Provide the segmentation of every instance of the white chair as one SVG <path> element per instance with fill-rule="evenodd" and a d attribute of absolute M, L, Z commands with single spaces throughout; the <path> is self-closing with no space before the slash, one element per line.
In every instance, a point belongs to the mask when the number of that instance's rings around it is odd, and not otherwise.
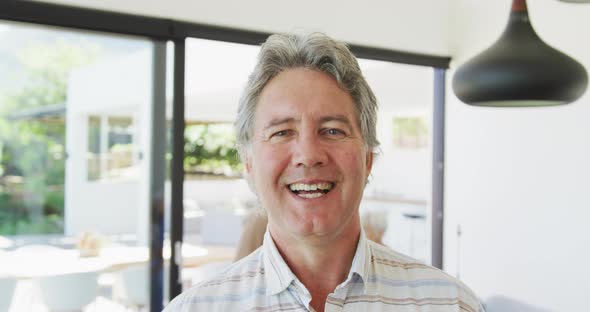
<path fill-rule="evenodd" d="M 88 305 L 93 302 L 96 298 L 98 290 L 98 272 L 82 272 L 62 275 L 42 277 L 38 278 L 37 280 L 42 298 L 49 311 L 82 311 Z"/>
<path fill-rule="evenodd" d="M 140 264 L 138 265 L 130 266 L 121 270 L 116 273 L 112 289 L 113 299 L 117 302 L 135 310 L 143 310 L 148 304 L 150 299 L 149 296 L 149 273 L 147 264 Z M 164 262 L 163 273 L 163 284 L 164 298 L 168 297 L 168 278 L 169 264 Z"/>
<path fill-rule="evenodd" d="M 201 233 L 202 239 L 202 243 L 208 245 L 230 245 L 235 246 L 238 242 L 240 238 L 242 230 L 242 222 L 243 212 L 237 210 L 232 201 L 228 200 L 224 201 L 203 201 L 199 203 L 205 213 L 202 219 L 202 228 Z"/>
<path fill-rule="evenodd" d="M 16 286 L 17 280 L 14 278 L 0 278 L 0 311 L 9 311 L 12 300 Z"/>
<path fill-rule="evenodd" d="M 143 309 L 149 303 L 149 278 L 147 265 L 142 264 L 128 267 L 117 272 L 113 286 L 113 299 L 127 307 L 131 307 L 137 310 Z"/>
<path fill-rule="evenodd" d="M 136 310 L 141 310 L 146 307 L 149 301 L 149 274 L 147 265 L 143 264 L 128 267 L 117 272 L 113 286 L 113 300 L 124 305 L 128 308 L 132 308 Z M 188 268 L 182 269 L 182 273 L 183 283 L 190 281 L 189 286 L 213 276 L 219 273 L 230 265 L 232 261 L 224 261 L 205 264 L 195 268 Z M 168 278 L 169 264 L 165 262 L 164 269 L 164 298 L 168 297 Z"/>

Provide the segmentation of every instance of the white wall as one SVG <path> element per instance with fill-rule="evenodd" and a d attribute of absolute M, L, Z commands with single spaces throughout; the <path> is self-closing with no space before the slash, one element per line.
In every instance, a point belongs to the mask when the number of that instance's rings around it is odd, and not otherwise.
<path fill-rule="evenodd" d="M 147 226 L 149 218 L 147 201 L 149 192 L 148 176 L 150 129 L 149 113 L 151 81 L 151 54 L 149 50 L 144 50 L 122 57 L 109 59 L 75 70 L 70 75 L 68 84 L 66 124 L 66 148 L 67 152 L 65 188 L 65 231 L 67 235 L 74 235 L 86 231 L 96 231 L 102 234 L 124 234 L 136 231 L 139 241 L 147 241 Z M 88 117 L 91 115 L 116 115 L 133 116 L 139 128 L 138 135 L 134 138 L 144 156 L 139 165 L 137 179 L 130 181 L 87 181 Z"/>
<path fill-rule="evenodd" d="M 448 12 L 449 0 L 375 0 L 363 2 L 330 0 L 320 1 L 309 0 L 289 1 L 255 0 L 251 1 L 233 0 L 206 1 L 188 0 L 125 0 L 43 0 L 48 2 L 150 16 L 244 29 L 269 32 L 282 32 L 305 29 L 323 31 L 339 39 L 357 44 L 445 56 L 449 54 L 448 41 Z"/>
<path fill-rule="evenodd" d="M 456 273 L 482 297 L 488 299 L 490 311 L 583 311 L 588 293 L 586 281 L 590 279 L 590 229 L 590 198 L 589 194 L 590 180 L 590 92 L 571 105 L 559 107 L 518 109 L 478 108 L 461 104 L 448 89 L 446 149 L 445 205 L 446 209 L 445 236 L 445 268 L 452 273 Z M 590 70 L 590 5 L 569 4 L 554 0 L 529 1 L 530 18 L 539 35 L 547 42 L 574 57 Z M 511 0 L 488 1 L 456 0 L 453 4 L 452 31 L 453 39 L 450 45 L 454 59 L 452 69 L 494 41 L 503 29 L 507 20 Z M 459 244 L 456 233 L 458 224 L 463 229 Z M 450 89 L 452 74 L 450 70 L 447 83 Z"/>

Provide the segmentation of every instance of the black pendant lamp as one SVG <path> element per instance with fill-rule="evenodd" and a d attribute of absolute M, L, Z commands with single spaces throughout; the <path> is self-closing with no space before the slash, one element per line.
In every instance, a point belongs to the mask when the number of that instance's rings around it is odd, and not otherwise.
<path fill-rule="evenodd" d="M 453 78 L 452 87 L 457 97 L 462 101 L 468 104 L 478 106 L 513 107 L 548 106 L 559 105 L 570 103 L 582 96 L 587 88 L 588 78 L 587 72 L 580 63 L 543 42 L 535 32 L 529 21 L 526 0 L 513 0 L 512 7 L 507 27 L 501 36 L 493 45 L 458 68 Z"/>

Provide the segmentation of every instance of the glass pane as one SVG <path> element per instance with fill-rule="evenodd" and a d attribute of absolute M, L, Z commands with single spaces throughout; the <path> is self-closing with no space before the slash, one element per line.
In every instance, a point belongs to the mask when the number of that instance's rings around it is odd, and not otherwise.
<path fill-rule="evenodd" d="M 433 73 L 432 68 L 361 59 L 359 63 L 368 82 L 375 93 L 379 106 L 377 135 L 381 145 L 374 162 L 372 171 L 361 205 L 361 213 L 365 229 L 369 236 L 371 227 L 375 229 L 375 239 L 396 250 L 428 263 L 430 262 L 431 234 L 430 217 L 431 213 L 432 165 L 431 157 L 432 153 L 431 140 L 432 133 Z"/>
<path fill-rule="evenodd" d="M 16 23 L 0 23 L 0 154 L 0 278 L 17 282 L 10 298 L 10 311 L 48 311 L 59 310 L 112 311 L 143 307 L 148 303 L 148 272 L 149 166 L 139 155 L 146 154 L 149 147 L 151 92 L 152 43 L 148 40 Z"/>
<path fill-rule="evenodd" d="M 133 134 L 135 125 L 132 118 L 128 117 L 108 117 L 108 143 L 106 153 L 107 165 L 106 172 L 106 178 L 114 180 L 118 179 L 131 180 L 136 177 L 138 172 L 136 171 L 137 160 L 134 156 L 134 151 L 137 147 L 134 143 Z"/>
<path fill-rule="evenodd" d="M 96 116 L 90 116 L 88 119 L 88 147 L 87 160 L 88 180 L 92 181 L 100 179 L 101 173 L 101 159 L 100 155 L 101 151 L 101 138 L 100 117 Z"/>
<path fill-rule="evenodd" d="M 240 94 L 255 63 L 259 47 L 253 46 L 198 39 L 188 39 L 186 55 L 186 103 L 185 116 L 186 122 L 184 167 L 185 171 L 184 194 L 184 243 L 186 248 L 199 248 L 208 254 L 198 262 L 184 262 L 182 271 L 183 287 L 188 287 L 217 272 L 232 262 L 236 255 L 236 249 L 242 230 L 243 218 L 259 209 L 255 198 L 242 174 L 244 169 L 238 157 L 233 126 Z"/>

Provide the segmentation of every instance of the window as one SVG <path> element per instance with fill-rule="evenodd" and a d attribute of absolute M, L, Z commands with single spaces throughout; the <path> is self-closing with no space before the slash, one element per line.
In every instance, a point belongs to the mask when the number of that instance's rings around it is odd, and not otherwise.
<path fill-rule="evenodd" d="M 258 46 L 190 38 L 186 42 L 186 66 L 185 115 L 186 125 L 184 141 L 184 219 L 184 230 L 183 239 L 185 244 L 196 244 L 212 250 L 222 262 L 219 267 L 210 270 L 220 270 L 227 261 L 234 258 L 236 246 L 241 234 L 243 217 L 250 212 L 260 208 L 242 173 L 244 168 L 238 156 L 233 127 L 240 95 L 250 72 L 254 66 L 259 48 Z M 183 274 L 186 279 L 183 287 L 188 287 L 203 278 L 203 274 L 193 273 L 194 268 L 184 265 Z"/>
<path fill-rule="evenodd" d="M 88 117 L 88 146 L 87 161 L 88 181 L 129 181 L 137 179 L 138 171 L 137 167 L 139 159 L 134 138 L 135 129 L 133 119 L 129 117 L 99 116 L 92 116 Z"/>
<path fill-rule="evenodd" d="M 397 117 L 393 118 L 393 144 L 400 148 L 427 148 L 429 139 L 429 129 L 426 116 L 421 116 L 419 117 Z"/>
<path fill-rule="evenodd" d="M 380 146 L 373 164 L 372 172 L 361 203 L 361 215 L 365 223 L 373 223 L 378 227 L 387 228 L 381 241 L 386 245 L 396 250 L 428 263 L 430 259 L 430 249 L 431 245 L 430 228 L 432 178 L 431 118 L 433 109 L 432 98 L 432 80 L 433 72 L 431 68 L 362 59 L 358 61 L 368 82 L 375 94 L 379 105 L 377 131 Z"/>
<path fill-rule="evenodd" d="M 229 123 L 202 123 L 204 124 L 187 125 L 185 132 L 185 154 L 184 165 L 185 171 L 189 177 L 198 176 L 237 178 L 241 177 L 243 166 L 240 161 L 236 145 L 233 124 Z"/>
<path fill-rule="evenodd" d="M 111 262 L 114 274 L 125 274 L 119 270 L 144 261 L 145 265 L 134 274 L 135 278 L 147 280 L 149 212 L 149 166 L 139 156 L 149 149 L 151 126 L 140 121 L 151 120 L 151 86 L 152 43 L 148 40 L 16 23 L 1 23 L 0 27 L 0 120 L 0 250 L 1 273 L 9 272 L 24 282 L 22 292 L 17 292 L 12 303 L 12 311 L 28 311 L 34 306 L 46 310 L 62 309 L 41 300 L 51 278 L 55 283 L 52 288 L 66 296 L 57 301 L 80 304 L 70 309 L 82 311 L 88 304 L 97 302 L 96 279 L 111 281 L 105 271 Z M 105 304 L 92 309 L 98 310 L 125 310 L 125 306 L 117 302 L 114 282 L 108 282 Z M 59 282 L 59 275 L 84 271 L 68 286 Z M 38 279 L 40 295 L 32 295 L 26 284 L 31 277 Z M 75 286 L 77 295 L 73 301 L 71 294 Z"/>

